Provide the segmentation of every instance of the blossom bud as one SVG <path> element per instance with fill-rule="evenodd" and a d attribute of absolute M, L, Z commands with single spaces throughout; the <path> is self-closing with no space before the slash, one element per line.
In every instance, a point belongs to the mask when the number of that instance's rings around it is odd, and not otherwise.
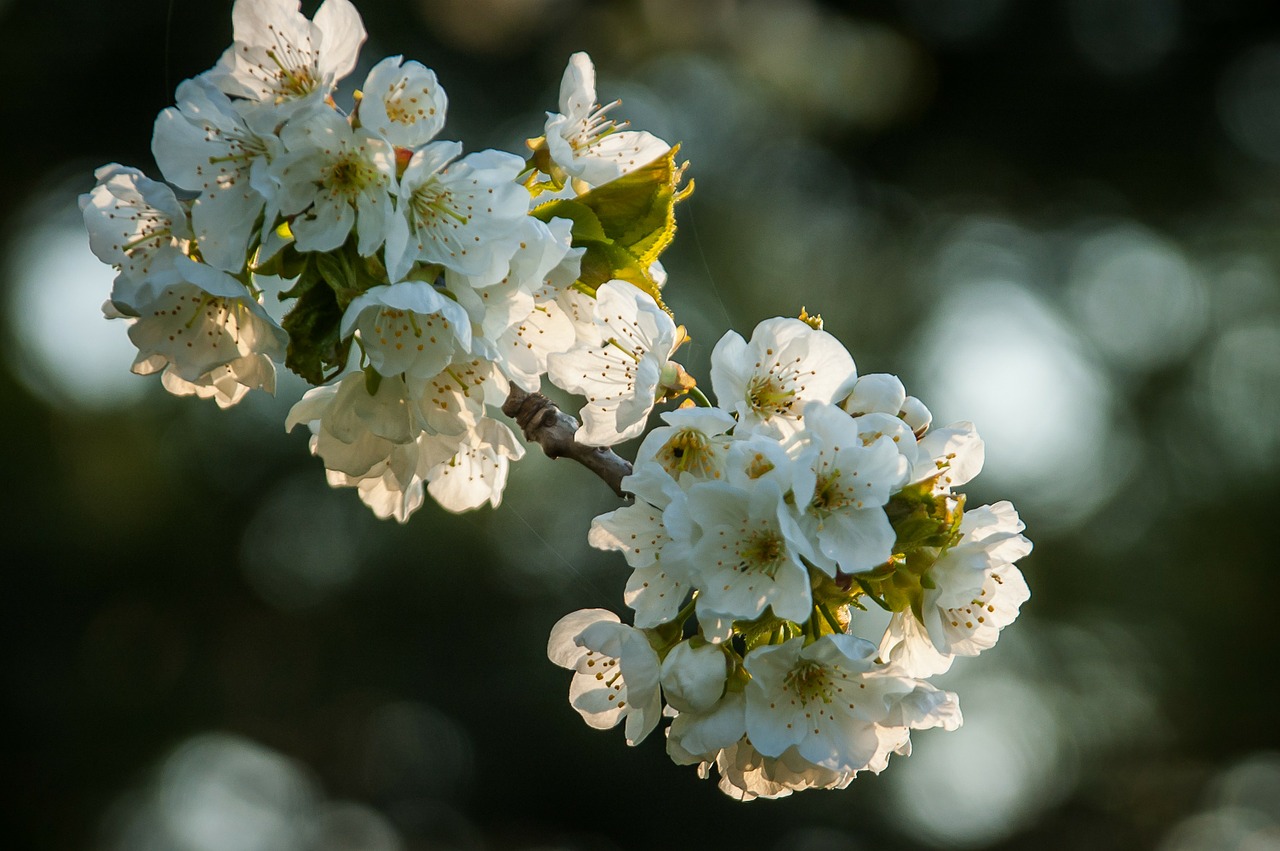
<path fill-rule="evenodd" d="M 662 664 L 660 676 L 661 684 L 668 703 L 680 712 L 701 712 L 709 710 L 720 698 L 723 692 L 727 673 L 727 664 L 725 654 L 718 645 L 706 644 L 696 647 L 689 641 L 684 641 L 675 646 L 668 654 Z"/>
<path fill-rule="evenodd" d="M 858 377 L 847 398 L 840 403 L 842 408 L 853 416 L 857 416 L 868 413 L 884 413 L 898 415 L 907 397 L 902 383 L 896 376 L 889 374 L 869 374 Z"/>

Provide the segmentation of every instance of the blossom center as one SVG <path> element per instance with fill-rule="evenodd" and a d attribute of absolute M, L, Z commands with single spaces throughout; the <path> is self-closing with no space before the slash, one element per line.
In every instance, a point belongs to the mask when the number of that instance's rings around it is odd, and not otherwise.
<path fill-rule="evenodd" d="M 379 176 L 378 170 L 352 152 L 341 157 L 326 169 L 322 180 L 323 184 L 334 196 L 341 195 L 352 196 L 377 183 Z"/>
<path fill-rule="evenodd" d="M 763 416 L 788 414 L 795 403 L 796 390 L 776 375 L 772 373 L 753 377 L 747 387 L 747 399 L 752 408 Z"/>
<path fill-rule="evenodd" d="M 803 659 L 785 676 L 783 690 L 791 692 L 806 705 L 813 702 L 831 703 L 833 699 L 833 684 L 824 665 L 812 660 Z"/>
<path fill-rule="evenodd" d="M 715 476 L 715 452 L 709 439 L 703 432 L 690 428 L 680 429 L 659 451 L 658 460 L 668 473 L 674 475 L 680 472 L 689 472 L 702 477 Z"/>
<path fill-rule="evenodd" d="M 744 572 L 755 572 L 762 573 L 771 578 L 774 577 L 786 557 L 786 543 L 776 532 L 769 530 L 761 530 L 745 538 L 738 551 L 739 560 L 738 569 Z"/>
<path fill-rule="evenodd" d="M 418 228 L 435 229 L 447 223 L 454 227 L 468 224 L 469 217 L 460 212 L 451 192 L 433 178 L 411 194 L 411 206 Z"/>

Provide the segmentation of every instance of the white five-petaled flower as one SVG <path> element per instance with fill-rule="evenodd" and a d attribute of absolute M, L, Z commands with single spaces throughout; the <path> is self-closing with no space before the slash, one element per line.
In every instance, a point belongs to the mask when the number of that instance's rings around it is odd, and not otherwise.
<path fill-rule="evenodd" d="M 621 551 L 633 570 L 625 589 L 625 602 L 636 612 L 635 623 L 640 628 L 650 628 L 673 620 L 691 589 L 690 570 L 686 557 L 693 534 L 684 495 L 675 482 L 653 464 L 642 464 L 622 482 L 623 487 L 636 497 L 634 503 L 597 517 L 593 521 L 588 537 L 589 544 L 599 549 Z"/>
<path fill-rule="evenodd" d="M 623 130 L 606 114 L 621 103 L 617 101 L 601 107 L 597 102 L 595 69 L 587 53 L 579 52 L 571 56 L 563 77 L 559 97 L 560 113 L 548 113 L 545 131 L 548 149 L 553 160 L 568 174 L 594 186 L 606 183 L 656 159 L 671 148 L 668 144 L 646 132 Z"/>
<path fill-rule="evenodd" d="M 575 671 L 569 692 L 570 703 L 590 726 L 597 729 L 610 729 L 625 718 L 625 735 L 629 745 L 636 745 L 650 733 L 660 720 L 662 709 L 659 681 L 660 661 L 644 632 L 620 623 L 616 615 L 604 609 L 579 610 L 566 616 L 553 627 L 548 644 L 548 656 L 555 664 Z"/>
<path fill-rule="evenodd" d="M 300 0 L 237 0 L 232 11 L 234 44 L 224 52 L 217 66 L 208 72 L 209 79 L 228 95 L 280 105 L 285 115 L 300 102 L 323 99 L 331 92 L 335 83 L 353 70 L 366 33 L 358 12 L 348 0 L 324 0 L 312 21 L 300 13 Z"/>
<path fill-rule="evenodd" d="M 941 726 L 954 730 L 961 722 L 955 696 L 917 680 L 885 674 L 873 644 L 849 634 L 829 634 L 806 646 L 801 636 L 781 644 L 756 648 L 747 654 L 743 663 L 752 678 L 746 687 L 746 732 L 752 746 L 765 756 L 780 757 L 793 747 L 797 755 L 815 766 L 842 774 L 883 770 L 893 752 L 906 752 L 910 730 Z"/>
<path fill-rule="evenodd" d="M 814 562 L 832 576 L 838 568 L 846 573 L 858 573 L 885 562 L 892 555 L 896 534 L 883 508 L 893 494 L 906 483 L 911 463 L 899 448 L 903 442 L 910 442 L 906 450 L 914 457 L 914 435 L 902 421 L 886 414 L 867 414 L 855 419 L 836 406 L 811 401 L 804 408 L 804 431 L 798 436 L 802 443 L 801 459 L 806 463 L 793 467 L 803 474 L 795 476 L 794 491 L 803 529 L 816 539 L 820 556 Z"/>
<path fill-rule="evenodd" d="M 799 430 L 804 403 L 811 401 L 833 402 L 857 376 L 853 359 L 836 338 L 797 319 L 779 317 L 762 321 L 753 331 L 750 344 L 734 331 L 727 332 L 716 345 L 711 355 L 711 382 L 720 406 L 738 414 L 737 432 L 744 433 L 761 429 L 778 436 L 788 436 Z"/>
<path fill-rule="evenodd" d="M 400 148 L 415 149 L 431 141 L 444 126 L 448 100 L 433 71 L 415 61 L 404 62 L 401 56 L 391 56 L 382 60 L 369 72 L 364 84 L 358 113 L 361 125 L 381 134 L 393 145 Z"/>
<path fill-rule="evenodd" d="M 437 291 L 432 284 L 421 281 L 406 281 L 395 285 L 373 287 L 352 300 L 343 317 L 341 332 L 344 337 L 358 328 L 363 349 L 375 370 L 385 376 L 404 374 L 412 386 L 441 373 L 458 353 L 468 353 L 471 343 L 471 325 L 465 310 L 455 301 Z"/>
<path fill-rule="evenodd" d="M 662 413 L 660 417 L 667 424 L 653 429 L 645 437 L 636 453 L 636 467 L 646 462 L 656 463 L 674 479 L 679 480 L 686 476 L 696 480 L 720 479 L 724 471 L 730 438 L 725 435 L 736 424 L 732 415 L 718 408 L 690 407 Z"/>
<path fill-rule="evenodd" d="M 270 160 L 283 149 L 274 131 L 277 119 L 271 110 L 256 102 L 232 101 L 204 77 L 184 81 L 177 89 L 177 106 L 163 110 L 156 119 L 151 151 L 166 179 L 178 187 L 202 193 L 192 203 L 191 221 L 205 263 L 230 272 L 238 272 L 246 265 L 246 252 L 257 217 L 266 210 L 263 227 L 268 230 L 275 225 L 275 186 L 267 171 Z"/>
<path fill-rule="evenodd" d="M 394 281 L 402 280 L 415 262 L 431 263 L 473 278 L 473 287 L 495 283 L 505 275 L 513 255 L 520 247 L 522 228 L 528 212 L 529 194 L 516 180 L 525 163 L 513 155 L 493 150 L 482 151 L 457 159 L 463 148 L 458 142 L 433 142 L 414 152 L 400 179 L 399 199 L 388 237 L 386 254 L 389 278 Z"/>
<path fill-rule="evenodd" d="M 549 355 L 548 376 L 558 387 L 586 397 L 587 403 L 581 412 L 583 424 L 575 436 L 579 442 L 596 446 L 610 446 L 641 434 L 658 396 L 664 370 L 681 340 L 673 320 L 651 297 L 630 283 L 617 280 L 600 285 L 596 295 L 594 332 L 567 352 Z"/>
<path fill-rule="evenodd" d="M 1008 501 L 966 510 L 961 521 L 959 542 L 945 551 L 930 569 L 921 608 L 923 620 L 918 619 L 911 608 L 894 614 L 881 642 L 881 656 L 893 665 L 894 670 L 909 676 L 930 676 L 948 670 L 955 656 L 974 656 L 996 644 L 1001 630 L 1017 618 L 1020 606 L 1031 594 L 1015 562 L 1031 552 L 1031 542 L 1020 533 L 1024 527 L 1012 505 Z"/>
<path fill-rule="evenodd" d="M 275 390 L 275 361 L 283 360 L 288 337 L 240 283 L 205 266 L 198 274 L 187 276 L 200 280 L 200 284 L 189 281 L 173 284 L 149 300 L 131 305 L 109 302 L 104 309 L 109 318 L 135 318 L 127 332 L 139 351 L 132 368 L 136 374 L 147 375 L 163 370 L 162 383 L 173 394 L 213 398 L 221 408 L 237 403 L 250 389 Z M 193 272 L 199 264 L 188 259 L 179 262 Z"/>
<path fill-rule="evenodd" d="M 188 261 L 187 253 L 192 235 L 187 211 L 168 185 L 147 178 L 136 169 L 111 163 L 96 170 L 97 184 L 92 191 L 80 196 L 80 204 L 92 251 L 103 262 L 120 269 L 111 298 L 125 304 L 144 303 L 157 296 L 165 287 L 183 280 L 175 264 Z"/>
<path fill-rule="evenodd" d="M 278 205 L 281 213 L 292 217 L 291 228 L 301 251 L 329 251 L 340 247 L 354 228 L 358 234 L 357 249 L 362 256 L 370 256 L 383 244 L 393 214 L 391 196 L 396 192 L 394 151 L 384 139 L 363 128 L 353 129 L 335 110 L 320 107 L 300 113 L 280 131 L 286 152 L 276 158 L 271 167 L 271 176 L 279 184 Z"/>
<path fill-rule="evenodd" d="M 729 639 L 733 620 L 753 620 L 771 606 L 775 616 L 800 623 L 808 619 L 812 608 L 810 581 L 803 559 L 812 556 L 812 550 L 783 497 L 783 492 L 774 479 L 759 479 L 748 489 L 717 481 L 695 483 L 688 491 L 688 513 L 703 533 L 693 546 L 690 559 L 699 591 L 696 613 L 705 636 L 715 642 Z"/>
<path fill-rule="evenodd" d="M 501 421 L 484 416 L 460 436 L 439 435 L 426 439 L 433 453 L 433 463 L 424 463 L 419 470 L 428 483 L 428 492 L 444 509 L 457 513 L 475 509 L 486 503 L 495 508 L 501 504 L 511 462 L 524 456 L 525 449 L 511 429 Z"/>

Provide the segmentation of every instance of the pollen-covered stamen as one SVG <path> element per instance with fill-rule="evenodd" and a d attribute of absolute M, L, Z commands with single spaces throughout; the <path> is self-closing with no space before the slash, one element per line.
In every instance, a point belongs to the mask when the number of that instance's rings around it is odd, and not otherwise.
<path fill-rule="evenodd" d="M 826 667 L 819 662 L 809 659 L 801 659 L 793 669 L 784 678 L 782 690 L 784 694 L 794 695 L 804 705 L 819 702 L 827 705 L 834 701 L 835 685 Z"/>
<path fill-rule="evenodd" d="M 419 229 L 434 229 L 446 225 L 455 229 L 469 223 L 469 217 L 460 211 L 462 204 L 455 200 L 451 191 L 433 178 L 414 191 L 411 198 L 411 208 Z"/>
<path fill-rule="evenodd" d="M 321 182 L 333 198 L 344 196 L 352 198 L 368 188 L 382 182 L 382 174 L 356 151 L 344 153 L 322 170 Z"/>
<path fill-rule="evenodd" d="M 409 79 L 404 76 L 389 85 L 383 99 L 383 104 L 388 119 L 399 124 L 410 126 L 436 114 L 436 107 L 429 103 L 425 105 L 421 102 L 421 96 L 426 94 L 426 90 L 407 92 Z"/>
<path fill-rule="evenodd" d="M 838 468 L 820 470 L 817 475 L 814 495 L 809 504 L 809 511 L 820 518 L 824 518 L 835 512 L 850 506 L 861 510 L 864 504 L 856 495 L 856 491 L 845 479 Z"/>
<path fill-rule="evenodd" d="M 305 36 L 305 46 L 296 45 L 281 35 L 273 25 L 268 24 L 267 28 L 275 42 L 274 46 L 266 48 L 265 54 L 275 64 L 273 68 L 262 65 L 256 66 L 262 75 L 262 80 L 276 95 L 276 103 L 293 98 L 302 97 L 317 90 L 320 84 L 316 52 L 312 46 L 310 36 Z"/>
<path fill-rule="evenodd" d="M 789 364 L 771 363 L 766 371 L 761 374 L 762 362 L 755 365 L 756 372 L 747 385 L 747 399 L 752 408 L 762 416 L 790 415 L 800 401 L 805 388 L 805 381 L 816 373 L 812 370 L 799 369 L 802 358 L 798 357 Z"/>
<path fill-rule="evenodd" d="M 680 472 L 688 472 L 700 477 L 716 477 L 717 459 L 717 450 L 706 434 L 695 429 L 685 428 L 677 431 L 657 452 L 656 458 L 666 471 L 674 476 Z"/>
<path fill-rule="evenodd" d="M 576 131 L 568 140 L 572 148 L 577 152 L 585 151 L 597 144 L 605 137 L 628 126 L 628 122 L 618 123 L 606 117 L 609 112 L 622 104 L 620 99 L 602 106 L 597 105 L 595 109 L 581 122 Z"/>
<path fill-rule="evenodd" d="M 741 539 L 737 554 L 740 559 L 733 569 L 744 572 L 761 573 L 771 578 L 775 576 L 778 570 L 787 559 L 787 550 L 785 541 L 775 530 L 765 528 L 747 534 Z"/>

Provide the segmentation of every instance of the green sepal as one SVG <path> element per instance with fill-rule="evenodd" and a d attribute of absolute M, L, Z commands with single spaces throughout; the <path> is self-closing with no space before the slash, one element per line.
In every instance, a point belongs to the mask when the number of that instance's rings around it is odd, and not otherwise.
<path fill-rule="evenodd" d="M 371 397 L 376 396 L 380 387 L 383 377 L 379 372 L 371 366 L 364 368 L 364 375 L 366 391 Z"/>

